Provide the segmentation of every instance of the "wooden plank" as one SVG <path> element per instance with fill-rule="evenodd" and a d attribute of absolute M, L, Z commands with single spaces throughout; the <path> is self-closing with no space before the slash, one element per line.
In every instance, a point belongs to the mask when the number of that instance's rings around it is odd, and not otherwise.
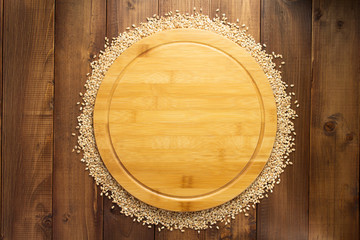
<path fill-rule="evenodd" d="M 3 75 L 3 99 L 2 164 L 2 185 L 3 189 L 2 200 L 2 239 L 51 239 L 52 231 L 52 172 L 53 150 L 53 120 L 54 48 L 54 0 L 13 0 L 4 2 L 4 39 L 3 64 L 4 68 Z"/>
<path fill-rule="evenodd" d="M 55 145 L 54 174 L 54 193 L 53 197 L 54 207 L 54 214 L 53 235 L 54 239 L 102 239 L 102 198 L 99 190 L 93 180 L 85 170 L 85 165 L 80 162 L 81 155 L 70 152 L 76 144 L 76 138 L 71 136 L 77 124 L 76 118 L 79 112 L 76 102 L 80 100 L 79 93 L 82 89 L 86 79 L 86 75 L 90 70 L 90 63 L 93 55 L 98 53 L 103 48 L 106 31 L 106 1 L 70 0 L 57 0 L 56 4 L 55 73 L 55 119 L 54 123 Z"/>
<path fill-rule="evenodd" d="M 158 14 L 158 0 L 142 0 L 138 1 L 132 0 L 128 1 L 122 0 L 107 0 L 107 36 L 111 38 L 116 36 L 120 33 L 133 24 L 137 25 L 141 22 L 146 22 L 146 17 L 150 17 L 154 14 Z M 131 240 L 144 239 L 142 240 L 150 239 L 154 239 L 154 228 L 149 229 L 149 228 L 137 222 L 133 222 L 132 218 L 131 218 L 119 213 L 119 208 L 111 209 L 112 203 L 109 199 L 105 198 L 104 201 L 104 239 L 126 239 Z"/>
<path fill-rule="evenodd" d="M 289 166 L 281 176 L 281 183 L 274 188 L 274 192 L 270 194 L 268 199 L 263 199 L 258 206 L 257 219 L 257 239 L 307 239 L 308 235 L 308 177 L 309 155 L 310 92 L 311 76 L 311 0 L 299 1 L 284 1 L 280 0 L 270 1 L 263 0 L 261 8 L 261 41 L 267 45 L 267 51 L 271 53 L 272 51 L 283 54 L 284 59 L 276 59 L 278 64 L 283 60 L 287 64 L 281 69 L 283 80 L 289 84 L 295 84 L 294 91 L 301 107 L 296 109 L 299 116 L 295 121 L 295 125 L 297 134 L 296 141 L 296 152 L 290 156 L 294 163 L 293 166 Z"/>
<path fill-rule="evenodd" d="M 312 109 L 311 128 L 311 147 L 309 213 L 309 239 L 359 239 L 359 97 L 360 41 L 359 17 L 360 7 L 359 1 L 332 1 L 314 0 L 313 5 L 313 49 L 312 53 L 313 67 Z"/>

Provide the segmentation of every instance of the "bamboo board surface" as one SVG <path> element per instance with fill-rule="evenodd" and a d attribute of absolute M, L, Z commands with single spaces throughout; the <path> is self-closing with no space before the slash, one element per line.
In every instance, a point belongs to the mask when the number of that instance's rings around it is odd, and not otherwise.
<path fill-rule="evenodd" d="M 137 198 L 153 206 L 175 211 L 195 211 L 217 206 L 234 198 L 251 184 L 262 170 L 271 152 L 275 139 L 277 122 L 275 101 L 268 81 L 263 71 L 251 56 L 241 47 L 229 40 L 216 34 L 201 30 L 182 29 L 161 32 L 140 41 L 129 48 L 115 61 L 106 74 L 98 92 L 94 112 L 94 128 L 98 148 L 109 171 L 124 188 Z"/>

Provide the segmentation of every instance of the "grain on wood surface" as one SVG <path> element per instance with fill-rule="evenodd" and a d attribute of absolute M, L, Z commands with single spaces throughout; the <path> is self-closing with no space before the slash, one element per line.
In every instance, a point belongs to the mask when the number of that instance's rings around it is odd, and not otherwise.
<path fill-rule="evenodd" d="M 249 208 L 251 209 L 250 210 L 246 212 L 250 215 L 246 216 L 242 213 L 235 217 L 235 219 L 231 221 L 231 223 L 227 225 L 226 224 L 224 228 L 221 227 L 219 231 L 220 237 L 220 239 L 232 239 L 247 240 L 245 239 L 251 240 L 256 239 L 256 208 Z"/>
<path fill-rule="evenodd" d="M 53 194 L 54 214 L 53 235 L 54 239 L 102 239 L 103 232 L 102 207 L 102 198 L 96 185 L 85 169 L 85 165 L 80 162 L 81 155 L 72 152 L 77 140 L 71 133 L 75 131 L 77 123 L 76 118 L 80 112 L 76 103 L 80 100 L 79 93 L 82 89 L 86 79 L 86 75 L 90 70 L 90 63 L 93 59 L 93 55 L 98 53 L 103 48 L 106 31 L 106 0 L 99 1 L 77 0 L 70 1 L 58 0 L 56 4 L 56 19 L 55 24 L 56 28 L 55 49 L 55 110 L 54 131 L 55 142 L 54 173 L 54 190 Z"/>
<path fill-rule="evenodd" d="M 183 239 L 196 240 L 215 240 L 219 239 L 224 240 L 231 240 L 256 239 L 256 213 L 255 208 L 252 212 L 252 210 L 248 211 L 249 215 L 246 217 L 242 214 L 238 215 L 234 220 L 233 218 L 229 224 L 219 223 L 206 230 L 198 232 L 198 231 L 190 229 L 185 229 L 185 231 L 181 232 L 177 230 L 171 231 L 165 229 L 159 232 L 156 226 L 155 232 L 155 236 L 157 240 L 179 240 Z"/>
<path fill-rule="evenodd" d="M 296 95 L 294 99 L 298 99 L 301 107 L 296 109 L 299 116 L 295 121 L 295 127 L 297 135 L 296 140 L 296 152 L 290 156 L 294 163 L 293 165 L 287 168 L 281 176 L 281 183 L 274 188 L 274 192 L 270 194 L 268 199 L 263 199 L 258 206 L 257 219 L 257 239 L 306 239 L 308 236 L 308 171 L 309 161 L 310 95 L 311 73 L 311 0 L 297 1 L 284 1 L 280 0 L 270 1 L 263 0 L 261 8 L 261 42 L 267 44 L 267 51 L 271 53 L 273 51 L 283 55 L 285 59 L 277 59 L 278 65 L 282 60 L 287 63 L 281 68 L 283 80 L 289 84 L 295 84 L 296 88 L 290 88 L 291 91 L 295 90 Z"/>
<path fill-rule="evenodd" d="M 151 17 L 155 14 L 158 14 L 158 0 L 109 0 L 107 2 L 107 37 L 111 38 L 117 36 L 121 33 L 125 31 L 127 27 L 132 28 L 132 25 L 138 26 L 142 22 L 147 22 L 146 17 Z"/>
<path fill-rule="evenodd" d="M 4 16 L 3 87 L 3 97 L 4 103 L 3 107 L 2 156 L 2 184 L 3 189 L 2 199 L 2 239 L 51 239 L 52 231 L 52 171 L 53 149 L 53 97 L 54 51 L 53 47 L 54 41 L 54 0 L 30 1 L 15 0 L 4 2 Z"/>
<path fill-rule="evenodd" d="M 138 240 L 136 239 L 147 240 L 154 239 L 154 227 L 149 228 L 147 225 L 143 225 L 138 222 L 134 222 L 132 218 L 120 213 L 120 208 L 117 206 L 112 204 L 109 199 L 104 199 L 104 239 L 109 240 L 113 239 L 120 240 Z M 111 207 L 114 206 L 114 208 Z"/>
<path fill-rule="evenodd" d="M 162 15 L 171 11 L 175 14 L 176 9 L 177 10 L 181 13 L 189 13 L 193 12 L 194 4 L 194 0 L 159 0 L 159 14 Z"/>
<path fill-rule="evenodd" d="M 171 11 L 172 11 L 174 15 L 175 11 L 177 10 L 181 13 L 186 13 L 193 14 L 194 12 L 194 7 L 196 12 L 200 12 L 204 14 L 209 14 L 210 4 L 210 0 L 159 0 L 159 14 L 162 15 Z"/>
<path fill-rule="evenodd" d="M 313 67 L 311 134 L 310 188 L 309 199 L 309 239 L 359 239 L 359 94 L 360 44 L 360 32 L 359 23 L 360 1 L 332 1 L 314 0 L 313 5 L 313 49 L 312 53 Z"/>
<path fill-rule="evenodd" d="M 155 14 L 158 14 L 158 0 L 142 0 L 136 1 L 132 0 L 128 1 L 122 0 L 107 0 L 107 35 L 110 39 L 125 31 L 127 27 L 131 27 L 132 24 L 138 25 L 142 22 L 146 22 L 146 17 L 151 17 Z M 112 203 L 110 199 L 104 198 L 104 214 L 103 218 L 104 232 L 104 239 L 108 240 L 113 239 L 124 239 L 133 240 L 142 239 L 146 240 L 154 239 L 154 228 L 149 228 L 137 222 L 133 222 L 132 218 L 131 218 L 119 213 L 119 208 L 117 207 L 113 210 L 111 210 Z"/>
<path fill-rule="evenodd" d="M 192 9 L 194 13 L 194 8 L 196 8 L 195 11 L 201 13 L 205 15 L 209 15 L 210 13 L 211 3 L 210 5 L 211 0 L 193 0 L 193 5 Z M 161 3 L 162 0 L 160 0 Z M 191 12 L 192 11 L 188 12 L 191 13 Z M 181 6 L 181 3 L 180 4 Z"/>
<path fill-rule="evenodd" d="M 222 14 L 226 14 L 228 21 L 236 23 L 240 26 L 246 24 L 244 28 L 248 27 L 248 33 L 252 35 L 257 42 L 261 41 L 260 40 L 260 0 L 244 0 L 240 1 L 236 0 L 211 0 L 211 8 L 210 15 L 213 19 L 217 13 L 219 17 L 222 17 Z M 216 12 L 217 8 L 220 11 Z"/>

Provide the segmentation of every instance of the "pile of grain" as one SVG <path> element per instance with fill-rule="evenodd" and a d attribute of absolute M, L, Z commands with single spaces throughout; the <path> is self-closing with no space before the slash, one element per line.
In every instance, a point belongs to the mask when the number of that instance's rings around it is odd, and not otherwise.
<path fill-rule="evenodd" d="M 101 195 L 105 195 L 121 208 L 121 213 L 133 217 L 134 221 L 141 222 L 149 227 L 155 224 L 160 232 L 164 227 L 170 230 L 177 229 L 183 232 L 187 227 L 198 231 L 209 228 L 220 221 L 228 224 L 237 214 L 242 213 L 248 216 L 248 211 L 252 208 L 273 189 L 274 185 L 280 183 L 280 175 L 286 166 L 292 163 L 289 158 L 290 153 L 294 151 L 294 138 L 295 134 L 292 120 L 297 117 L 296 113 L 291 107 L 291 96 L 295 94 L 286 92 L 287 84 L 281 80 L 281 72 L 276 69 L 276 64 L 272 61 L 283 56 L 274 54 L 267 54 L 264 49 L 266 45 L 258 44 L 247 32 L 247 28 L 244 24 L 240 26 L 234 23 L 227 22 L 226 15 L 212 19 L 199 13 L 189 14 L 180 14 L 177 10 L 175 13 L 170 12 L 161 17 L 156 15 L 147 19 L 147 23 L 142 23 L 138 26 L 134 26 L 110 41 L 106 39 L 105 48 L 91 64 L 92 72 L 88 74 L 88 78 L 85 85 L 86 90 L 84 94 L 80 93 L 83 102 L 78 102 L 81 113 L 78 117 L 78 146 L 72 150 L 79 153 L 83 152 L 82 162 L 86 163 L 86 169 L 100 187 L 102 191 Z M 143 38 L 164 30 L 182 28 L 201 29 L 213 32 L 226 37 L 246 49 L 259 64 L 264 71 L 272 88 L 275 97 L 277 108 L 277 134 L 272 153 L 264 169 L 254 183 L 233 200 L 214 208 L 195 212 L 173 212 L 156 208 L 142 202 L 135 198 L 123 189 L 113 178 L 107 170 L 102 161 L 96 146 L 93 127 L 93 111 L 97 92 L 106 72 L 118 56 L 130 46 Z"/>

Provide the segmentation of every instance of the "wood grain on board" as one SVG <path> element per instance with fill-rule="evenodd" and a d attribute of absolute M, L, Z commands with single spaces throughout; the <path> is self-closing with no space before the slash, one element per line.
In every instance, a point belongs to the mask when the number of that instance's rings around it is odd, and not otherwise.
<path fill-rule="evenodd" d="M 311 150 L 309 208 L 309 239 L 359 239 L 359 106 L 360 32 L 359 23 L 360 1 L 332 1 L 314 0 L 313 5 L 313 48 L 312 52 L 313 70 L 311 133 Z"/>
<path fill-rule="evenodd" d="M 85 169 L 85 165 L 80 162 L 81 155 L 71 151 L 77 143 L 77 138 L 72 136 L 72 132 L 76 132 L 77 123 L 76 118 L 80 112 L 76 102 L 81 101 L 79 94 L 83 90 L 83 86 L 86 80 L 86 75 L 90 70 L 90 63 L 95 55 L 103 48 L 106 31 L 106 0 L 97 1 L 79 0 L 56 0 L 56 7 L 55 28 L 57 32 L 55 40 L 55 108 L 54 130 L 55 144 L 54 173 L 54 191 L 53 195 L 54 213 L 53 235 L 54 239 L 102 239 L 103 234 L 102 203 L 100 192 L 92 178 Z"/>
<path fill-rule="evenodd" d="M 269 1 L 263 0 L 261 8 L 261 42 L 267 45 L 266 51 L 270 53 L 273 51 L 277 53 L 283 54 L 284 58 L 275 61 L 279 66 L 281 61 L 285 61 L 286 64 L 281 68 L 283 81 L 289 84 L 296 84 L 293 89 L 289 87 L 289 91 L 295 91 L 296 95 L 293 99 L 297 99 L 300 105 L 296 110 L 299 117 L 295 120 L 296 138 L 296 152 L 290 156 L 294 164 L 287 167 L 281 177 L 281 181 L 280 185 L 276 185 L 268 199 L 263 199 L 258 206 L 257 219 L 257 239 L 306 239 L 308 236 L 308 183 L 309 166 L 310 98 L 311 76 L 311 0 L 295 1 L 287 1 L 279 0 Z"/>
<path fill-rule="evenodd" d="M 2 215 L 1 222 L 2 228 L 1 239 L 51 239 L 52 231 L 52 173 L 53 151 L 53 128 L 54 50 L 53 46 L 54 40 L 54 0 L 31 1 L 13 0 L 4 3 L 3 74 L 3 100 L 2 145 Z"/>
<path fill-rule="evenodd" d="M 146 17 L 151 17 L 155 14 L 158 14 L 158 0 L 142 0 L 136 1 L 132 0 L 128 1 L 122 0 L 107 0 L 107 35 L 110 39 L 125 31 L 127 27 L 131 27 L 132 24 L 138 25 L 142 22 L 146 22 Z M 154 228 L 149 228 L 135 221 L 131 218 L 119 213 L 120 209 L 116 206 L 115 209 L 111 209 L 112 204 L 111 200 L 104 198 L 104 239 L 108 240 L 115 239 L 122 239 L 135 240 L 140 239 L 149 240 L 154 239 Z"/>

